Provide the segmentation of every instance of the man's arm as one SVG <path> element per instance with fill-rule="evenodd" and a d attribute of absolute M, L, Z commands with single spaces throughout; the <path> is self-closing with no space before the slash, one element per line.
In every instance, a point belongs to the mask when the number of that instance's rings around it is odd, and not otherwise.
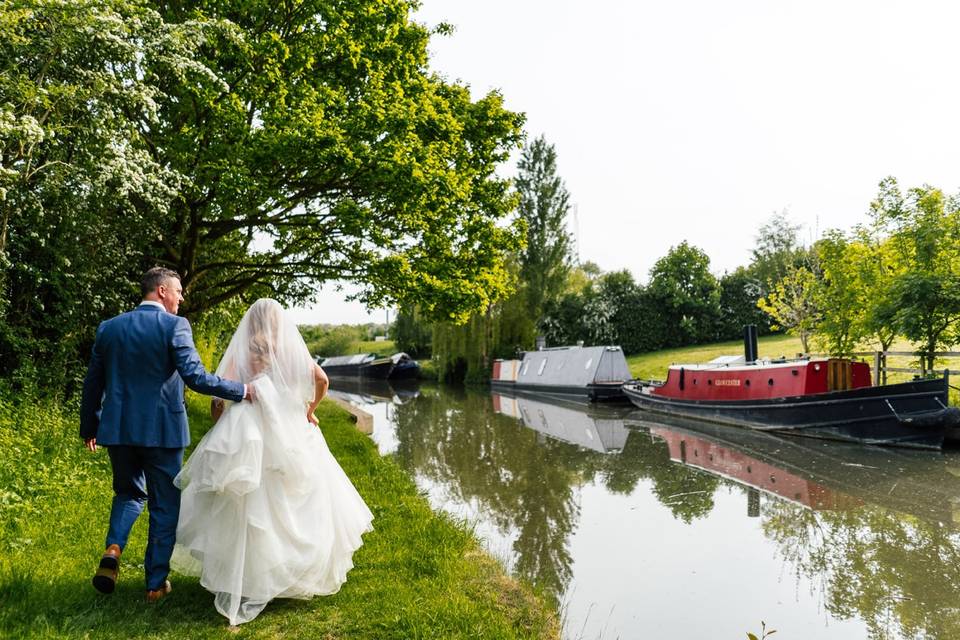
<path fill-rule="evenodd" d="M 190 324 L 185 318 L 178 318 L 174 331 L 172 342 L 176 367 L 181 377 L 189 388 L 199 393 L 215 396 L 237 402 L 242 401 L 246 396 L 251 395 L 252 389 L 241 383 L 221 378 L 206 371 L 194 346 Z"/>
<path fill-rule="evenodd" d="M 82 392 L 80 418 L 80 436 L 85 441 L 87 448 L 92 451 L 96 451 L 96 437 L 99 425 L 99 419 L 98 412 L 101 408 L 103 394 L 105 387 L 105 372 L 101 341 L 103 323 L 97 329 L 96 336 L 87 373 L 84 380 Z"/>

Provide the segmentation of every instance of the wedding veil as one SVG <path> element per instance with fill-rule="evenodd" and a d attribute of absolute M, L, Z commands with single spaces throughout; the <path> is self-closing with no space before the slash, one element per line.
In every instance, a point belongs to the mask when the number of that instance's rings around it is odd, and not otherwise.
<path fill-rule="evenodd" d="M 281 305 L 273 299 L 263 298 L 253 303 L 245 314 L 234 334 L 216 371 L 217 375 L 249 384 L 255 377 L 267 375 L 281 394 L 288 395 L 299 402 L 308 403 L 313 399 L 315 393 L 314 362 L 296 324 L 285 314 Z"/>

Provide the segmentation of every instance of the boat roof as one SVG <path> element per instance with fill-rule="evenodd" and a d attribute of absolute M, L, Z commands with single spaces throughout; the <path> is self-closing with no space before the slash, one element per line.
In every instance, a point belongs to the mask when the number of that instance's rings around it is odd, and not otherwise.
<path fill-rule="evenodd" d="M 752 363 L 747 363 L 742 356 L 725 356 L 713 360 L 707 363 L 681 364 L 671 364 L 668 369 L 681 369 L 696 371 L 710 370 L 721 371 L 754 371 L 758 369 L 768 369 L 804 366 L 813 360 L 805 359 L 794 359 L 790 360 L 780 359 L 771 359 L 767 358 L 758 360 Z M 827 360 L 816 360 L 825 362 Z"/>
<path fill-rule="evenodd" d="M 375 356 L 370 353 L 360 353 L 362 354 L 357 354 L 342 356 L 336 356 L 327 358 L 322 361 L 322 366 L 360 365 L 373 360 Z"/>

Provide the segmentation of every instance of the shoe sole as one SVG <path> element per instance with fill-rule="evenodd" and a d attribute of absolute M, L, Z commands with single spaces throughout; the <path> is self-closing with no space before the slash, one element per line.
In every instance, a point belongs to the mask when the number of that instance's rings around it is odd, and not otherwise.
<path fill-rule="evenodd" d="M 92 580 L 94 588 L 100 592 L 106 594 L 112 593 L 115 589 L 119 568 L 119 562 L 117 558 L 110 556 L 104 556 L 100 562 L 99 568 Z"/>

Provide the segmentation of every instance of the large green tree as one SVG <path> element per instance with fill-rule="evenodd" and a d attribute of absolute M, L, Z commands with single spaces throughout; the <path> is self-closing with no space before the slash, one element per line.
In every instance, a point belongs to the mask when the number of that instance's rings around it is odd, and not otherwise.
<path fill-rule="evenodd" d="M 173 76 L 159 105 L 160 125 L 141 122 L 140 132 L 153 161 L 181 172 L 187 179 L 172 204 L 166 231 L 153 245 L 153 257 L 180 270 L 189 295 L 188 312 L 196 313 L 235 296 L 273 295 L 289 302 L 310 298 L 316 282 L 337 279 L 361 285 L 360 299 L 370 304 L 412 303 L 427 314 L 461 321 L 505 293 L 504 253 L 519 246 L 518 230 L 503 221 L 515 204 L 507 180 L 496 177 L 495 169 L 519 143 L 522 116 L 504 109 L 501 96 L 495 92 L 474 100 L 466 86 L 446 81 L 428 69 L 427 44 L 432 32 L 412 19 L 414 0 L 251 0 L 241 3 L 220 0 L 156 2 L 167 22 L 178 23 L 201 16 L 231 21 L 237 31 L 203 48 L 198 60 L 226 81 L 224 86 L 181 82 Z"/>
<path fill-rule="evenodd" d="M 16 0 L 0 5 L 0 374 L 37 367 L 42 379 L 76 373 L 78 351 L 100 319 L 123 308 L 138 296 L 137 277 L 149 239 L 159 234 L 164 217 L 185 179 L 176 169 L 148 154 L 141 132 L 160 126 L 161 78 L 176 78 L 193 86 L 223 88 L 218 78 L 194 59 L 201 42 L 228 27 L 200 18 L 176 24 L 165 23 L 159 14 L 137 3 L 121 0 Z"/>

